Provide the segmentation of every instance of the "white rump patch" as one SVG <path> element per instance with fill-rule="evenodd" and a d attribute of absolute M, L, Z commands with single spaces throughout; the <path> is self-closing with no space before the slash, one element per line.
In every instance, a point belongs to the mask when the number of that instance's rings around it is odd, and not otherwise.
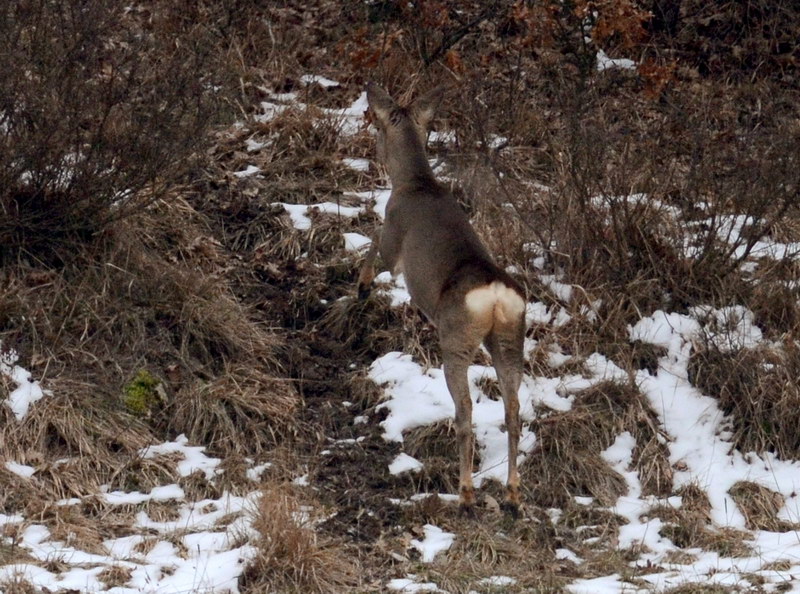
<path fill-rule="evenodd" d="M 469 312 L 476 316 L 485 315 L 493 310 L 500 320 L 504 322 L 520 317 L 525 310 L 525 303 L 522 297 L 513 289 L 499 281 L 495 281 L 490 284 L 476 288 L 467 293 L 465 299 L 465 304 Z"/>

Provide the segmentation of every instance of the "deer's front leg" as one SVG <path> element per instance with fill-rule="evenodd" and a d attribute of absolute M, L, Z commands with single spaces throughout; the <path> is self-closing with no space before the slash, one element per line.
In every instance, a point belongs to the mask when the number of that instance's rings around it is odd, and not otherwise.
<path fill-rule="evenodd" d="M 379 247 L 380 231 L 373 239 L 364 261 L 360 269 L 357 285 L 358 295 L 358 299 L 364 299 L 369 296 L 371 289 L 371 285 L 375 276 L 375 261 Z"/>

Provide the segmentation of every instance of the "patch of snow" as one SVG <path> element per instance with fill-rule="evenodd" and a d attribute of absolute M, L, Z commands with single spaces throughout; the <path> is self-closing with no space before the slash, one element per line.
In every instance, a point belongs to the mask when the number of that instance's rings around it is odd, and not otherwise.
<path fill-rule="evenodd" d="M 180 475 L 184 477 L 192 474 L 197 471 L 202 472 L 207 479 L 211 479 L 219 473 L 220 459 L 206 456 L 204 446 L 188 446 L 188 438 L 182 433 L 174 441 L 145 447 L 140 453 L 143 459 L 151 459 L 160 455 L 167 455 L 177 453 L 182 455 L 184 459 L 178 462 L 177 468 Z"/>
<path fill-rule="evenodd" d="M 418 582 L 415 575 L 410 575 L 405 578 L 398 578 L 390 580 L 387 584 L 387 588 L 390 590 L 406 593 L 427 592 L 442 592 L 435 583 L 429 582 Z"/>
<path fill-rule="evenodd" d="M 349 107 L 342 109 L 323 109 L 322 111 L 330 118 L 338 122 L 339 126 L 339 133 L 344 136 L 351 136 L 357 133 L 362 129 L 363 123 L 363 117 L 368 108 L 368 104 L 366 94 L 364 90 L 359 96 Z"/>
<path fill-rule="evenodd" d="M 729 306 L 718 309 L 708 306 L 699 306 L 690 309 L 690 313 L 704 324 L 702 331 L 707 340 L 725 352 L 729 352 L 756 347 L 764 341 L 762 331 L 755 324 L 755 317 L 753 313 L 742 306 Z"/>
<path fill-rule="evenodd" d="M 370 163 L 369 159 L 359 158 L 343 158 L 342 161 L 345 165 L 354 170 L 362 172 L 366 172 L 369 171 Z"/>
<path fill-rule="evenodd" d="M 517 580 L 511 577 L 507 576 L 501 576 L 492 576 L 482 579 L 478 581 L 478 585 L 484 586 L 495 587 L 506 587 L 515 585 L 517 582 Z"/>
<path fill-rule="evenodd" d="M 529 326 L 536 324 L 547 325 L 552 321 L 553 317 L 549 308 L 543 302 L 530 302 L 526 304 L 526 324 Z"/>
<path fill-rule="evenodd" d="M 272 463 L 262 463 L 264 464 L 257 465 L 247 469 L 246 475 L 249 480 L 257 482 L 261 480 L 262 474 L 268 469 L 272 467 Z"/>
<path fill-rule="evenodd" d="M 572 286 L 558 281 L 555 275 L 543 275 L 539 275 L 540 280 L 544 283 L 557 298 L 566 303 L 568 303 L 571 299 L 573 290 Z"/>
<path fill-rule="evenodd" d="M 420 551 L 423 563 L 431 563 L 437 554 L 448 550 L 454 542 L 455 534 L 447 532 L 431 524 L 427 524 L 423 527 L 424 535 L 424 539 L 420 541 L 416 539 L 411 540 L 410 545 Z"/>
<path fill-rule="evenodd" d="M 9 395 L 5 403 L 12 411 L 18 421 L 23 419 L 27 414 L 32 404 L 51 393 L 42 389 L 38 382 L 33 380 L 30 372 L 16 364 L 18 360 L 18 356 L 15 350 L 4 351 L 0 342 L 0 375 L 6 377 L 17 386 Z"/>
<path fill-rule="evenodd" d="M 418 472 L 423 468 L 423 464 L 419 461 L 405 453 L 399 453 L 389 465 L 389 472 L 393 475 L 399 475 L 406 472 Z"/>
<path fill-rule="evenodd" d="M 353 252 L 360 252 L 367 248 L 372 242 L 370 238 L 358 233 L 343 233 L 345 248 L 345 250 Z"/>
<path fill-rule="evenodd" d="M 150 493 L 130 492 L 117 491 L 105 493 L 103 498 L 108 505 L 134 505 L 146 502 L 153 501 L 182 500 L 185 496 L 184 491 L 177 485 L 164 485 L 154 487 Z"/>
<path fill-rule="evenodd" d="M 416 502 L 421 501 L 431 496 L 435 496 L 444 501 L 450 503 L 454 503 L 459 501 L 459 496 L 455 494 L 433 493 L 427 493 L 423 492 L 412 495 L 410 498 L 411 501 Z"/>
<path fill-rule="evenodd" d="M 389 284 L 389 289 L 380 287 L 379 292 L 390 297 L 390 306 L 397 307 L 411 303 L 411 298 L 404 280 L 404 276 L 400 274 L 393 278 L 389 271 L 384 271 L 375 277 L 374 282 L 380 284 Z"/>
<path fill-rule="evenodd" d="M 374 211 L 382 220 L 385 219 L 385 212 L 387 204 L 392 192 L 391 188 L 378 188 L 378 189 L 362 192 L 354 192 L 347 194 L 356 197 L 365 202 L 374 201 L 375 205 L 373 209 Z"/>
<path fill-rule="evenodd" d="M 179 507 L 176 513 L 178 519 L 162 521 L 151 520 L 144 510 L 136 514 L 135 527 L 151 529 L 161 534 L 167 534 L 177 531 L 205 531 L 220 527 L 216 524 L 230 515 L 241 514 L 251 508 L 261 495 L 260 491 L 245 496 L 236 496 L 226 493 L 219 499 L 207 499 L 194 502 L 186 502 Z"/>
<path fill-rule="evenodd" d="M 247 152 L 256 152 L 265 147 L 270 143 L 264 142 L 256 141 L 251 138 L 247 138 L 245 142 Z"/>
<path fill-rule="evenodd" d="M 264 123 L 268 122 L 288 109 L 291 106 L 285 104 L 275 103 L 271 101 L 265 101 L 260 104 L 262 112 L 263 113 L 254 115 L 254 120 L 260 123 Z"/>
<path fill-rule="evenodd" d="M 357 216 L 363 212 L 363 208 L 359 207 L 352 207 L 340 205 L 332 202 L 325 202 L 317 204 L 291 204 L 278 202 L 274 204 L 280 204 L 289 215 L 295 229 L 300 230 L 307 230 L 311 228 L 312 221 L 308 215 L 309 211 L 317 210 L 324 213 L 334 214 L 351 218 Z"/>
<path fill-rule="evenodd" d="M 637 588 L 632 584 L 622 580 L 618 573 L 612 575 L 589 579 L 579 579 L 572 583 L 566 586 L 566 591 L 575 594 L 631 594 L 635 592 L 642 592 L 641 588 Z"/>
<path fill-rule="evenodd" d="M 233 175 L 241 179 L 247 177 L 249 177 L 261 172 L 261 168 L 254 165 L 249 165 L 243 170 L 233 172 Z"/>
<path fill-rule="evenodd" d="M 570 550 L 565 548 L 555 549 L 555 558 L 559 560 L 567 560 L 577 565 L 583 564 L 583 559 Z"/>
<path fill-rule="evenodd" d="M 318 84 L 325 88 L 337 87 L 341 86 L 339 82 L 332 80 L 320 75 L 308 75 L 308 74 L 300 77 L 301 82 L 308 85 L 313 84 Z"/>
<path fill-rule="evenodd" d="M 454 144 L 456 141 L 456 134 L 454 130 L 449 130 L 445 131 L 433 131 L 429 132 L 428 139 L 428 143 L 450 144 Z"/>
<path fill-rule="evenodd" d="M 23 478 L 27 479 L 33 476 L 36 471 L 34 467 L 26 465 L 11 461 L 5 462 L 5 468 L 9 471 Z"/>
<path fill-rule="evenodd" d="M 636 64 L 633 60 L 622 58 L 613 59 L 607 56 L 602 49 L 598 49 L 596 56 L 596 67 L 597 71 L 603 71 L 610 68 L 631 69 L 636 69 Z"/>

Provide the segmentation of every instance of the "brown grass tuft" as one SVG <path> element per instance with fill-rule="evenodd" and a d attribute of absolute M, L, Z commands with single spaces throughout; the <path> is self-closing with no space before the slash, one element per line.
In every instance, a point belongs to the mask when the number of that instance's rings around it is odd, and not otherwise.
<path fill-rule="evenodd" d="M 458 487 L 458 448 L 453 421 L 445 420 L 437 423 L 413 429 L 404 434 L 403 449 L 409 455 L 424 462 L 424 466 L 419 473 L 413 474 L 413 480 L 418 481 L 420 490 L 425 491 L 444 493 L 458 493 Z M 476 447 L 473 465 L 479 464 L 479 453 Z"/>
<path fill-rule="evenodd" d="M 279 591 L 284 592 L 317 592 L 322 593 L 346 591 L 357 584 L 357 568 L 352 558 L 346 556 L 343 549 L 337 548 L 332 542 L 321 542 L 314 528 L 314 509 L 301 503 L 288 487 L 266 487 L 260 500 L 254 525 L 260 536 L 256 543 L 259 553 L 243 573 L 243 592 Z"/>
<path fill-rule="evenodd" d="M 118 565 L 114 565 L 105 569 L 98 574 L 97 579 L 101 581 L 107 588 L 122 587 L 126 586 L 129 583 L 133 569 Z"/>
<path fill-rule="evenodd" d="M 0 590 L 5 594 L 40 594 L 41 590 L 23 578 L 20 574 L 18 577 L 0 581 Z"/>
<path fill-rule="evenodd" d="M 624 479 L 609 467 L 600 455 L 622 431 L 628 431 L 637 439 L 637 445 L 634 451 L 634 466 L 639 470 L 643 486 L 649 492 L 660 494 L 669 492 L 671 477 L 666 448 L 659 440 L 656 419 L 640 392 L 635 387 L 612 382 L 602 382 L 578 395 L 571 410 L 540 417 L 531 425 L 537 436 L 538 446 L 522 469 L 525 484 L 538 485 L 533 488 L 533 495 L 538 504 L 550 507 L 563 505 L 576 496 L 593 496 L 603 505 L 612 505 L 627 489 Z"/>
<path fill-rule="evenodd" d="M 253 367 L 231 366 L 219 376 L 207 382 L 196 380 L 193 384 L 182 387 L 175 394 L 171 417 L 168 422 L 172 431 L 186 434 L 193 442 L 205 444 L 213 451 L 219 452 L 255 455 L 261 454 L 278 440 L 291 436 L 299 401 L 290 385 L 258 367 L 258 362 L 254 360 Z"/>
<path fill-rule="evenodd" d="M 791 524 L 778 518 L 777 514 L 783 506 L 785 502 L 783 495 L 753 482 L 741 481 L 733 485 L 729 493 L 745 517 L 747 528 L 754 530 L 764 530 L 778 532 L 784 532 L 796 529 Z"/>
<path fill-rule="evenodd" d="M 800 350 L 790 338 L 781 347 L 767 346 L 728 352 L 708 343 L 697 346 L 690 360 L 689 371 L 694 384 L 703 392 L 719 399 L 720 406 L 725 413 L 730 415 L 733 426 L 733 443 L 743 451 L 771 451 L 783 458 L 790 458 L 800 454 L 800 436 L 796 429 L 800 423 L 800 391 L 796 379 L 800 373 Z"/>

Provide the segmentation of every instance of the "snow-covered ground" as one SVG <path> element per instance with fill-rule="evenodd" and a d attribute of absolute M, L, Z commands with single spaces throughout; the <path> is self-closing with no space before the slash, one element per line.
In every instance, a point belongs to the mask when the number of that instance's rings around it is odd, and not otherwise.
<path fill-rule="evenodd" d="M 567 589 L 572 592 L 602 593 L 660 591 L 688 583 L 712 584 L 745 590 L 758 584 L 765 591 L 800 591 L 800 533 L 747 530 L 745 518 L 728 492 L 736 482 L 751 481 L 782 495 L 785 503 L 777 516 L 789 523 L 800 523 L 800 463 L 733 449 L 727 422 L 715 399 L 701 393 L 689 380 L 688 363 L 695 339 L 716 340 L 709 319 L 723 321 L 725 343 L 751 349 L 765 342 L 749 311 L 735 307 L 724 309 L 696 308 L 689 314 L 659 311 L 644 317 L 629 329 L 629 339 L 666 348 L 655 372 L 636 370 L 634 379 L 660 421 L 674 474 L 674 490 L 688 484 L 699 486 L 709 498 L 713 527 L 741 529 L 752 555 L 728 558 L 716 552 L 681 548 L 660 533 L 662 520 L 647 513 L 656 506 L 682 507 L 679 495 L 661 499 L 642 495 L 640 480 L 632 462 L 635 439 L 622 431 L 601 457 L 625 479 L 628 492 L 607 509 L 628 521 L 620 527 L 617 548 L 640 551 L 630 567 L 659 567 L 663 570 L 639 573 L 636 586 L 618 574 L 574 581 Z M 104 551 L 84 551 L 54 536 L 33 518 L 0 514 L 0 528 L 19 526 L 18 537 L 1 536 L 0 546 L 17 546 L 28 554 L 31 561 L 0 567 L 0 581 L 21 578 L 41 589 L 123 593 L 142 592 L 238 592 L 237 579 L 254 552 L 252 520 L 259 497 L 258 482 L 261 467 L 250 468 L 253 492 L 245 496 L 224 495 L 215 500 L 192 501 L 178 485 L 165 484 L 146 493 L 102 490 L 96 496 L 110 506 L 134 506 L 157 501 L 173 501 L 179 508 L 178 520 L 158 521 L 139 511 L 128 536 L 103 542 Z M 384 439 L 402 444 L 406 431 L 454 417 L 454 409 L 440 368 L 427 368 L 406 353 L 392 352 L 375 359 L 367 373 L 383 389 L 385 400 L 378 406 L 389 413 L 381 423 Z M 597 352 L 584 362 L 588 373 L 525 377 L 520 392 L 522 419 L 531 422 L 543 410 L 568 411 L 581 391 L 605 380 L 630 381 L 629 374 Z M 480 464 L 475 474 L 476 485 L 488 480 L 504 480 L 506 452 L 502 403 L 484 394 L 482 378 L 495 379 L 493 367 L 473 364 L 469 373 Z M 325 202 L 314 205 L 282 205 L 298 232 L 307 232 L 314 224 L 308 213 L 315 210 L 349 218 L 369 209 L 383 217 L 390 190 L 379 188 L 347 195 L 358 207 Z M 0 358 L 0 371 L 13 387 L 5 402 L 20 420 L 49 392 L 33 380 L 12 352 Z M 176 441 L 144 448 L 141 457 L 180 456 L 179 472 L 183 477 L 199 470 L 213 483 L 221 461 L 207 456 L 201 444 L 190 444 L 181 436 Z M 419 551 L 423 565 L 446 557 L 452 544 L 470 534 L 455 534 L 428 523 L 421 538 L 412 540 L 409 545 Z M 337 121 L 344 136 L 359 131 L 366 105 L 363 93 L 350 108 L 321 110 L 322 116 Z M 566 308 L 535 302 L 528 304 L 528 323 L 558 327 L 570 321 Z M 439 586 L 414 574 L 386 576 L 385 589 L 399 592 L 442 591 Z M 283 93 L 263 102 L 259 120 L 265 121 L 299 103 L 297 95 Z M 392 306 L 401 307 L 410 300 L 401 279 L 378 276 L 377 285 L 391 297 Z M 540 280 L 566 306 L 574 295 L 568 279 L 542 272 Z M 388 475 L 419 471 L 425 463 L 401 452 L 385 470 Z M 98 574 L 114 566 L 131 570 L 128 584 L 106 589 Z M 757 244 L 761 254 L 778 257 L 798 248 L 764 239 Z M 37 481 L 36 469 L 5 459 L 5 467 L 24 481 Z M 369 245 L 369 238 L 350 232 L 343 237 L 344 247 L 355 254 Z M 509 576 L 490 576 L 477 585 L 497 592 L 516 582 Z M 521 444 L 522 461 L 536 446 L 536 434 L 525 428 Z M 560 549 L 555 556 L 579 565 L 581 560 L 572 550 Z M 553 369 L 570 359 L 551 345 Z M 306 82 L 334 88 L 338 82 L 310 75 Z M 369 166 L 362 159 L 346 158 L 344 163 L 361 172 Z M 250 138 L 245 150 L 253 151 L 268 144 L 268 139 Z M 261 175 L 257 163 L 233 174 L 242 177 Z M 732 217 L 725 239 L 730 240 L 744 223 Z M 540 345 L 529 338 L 525 344 L 529 355 Z M 352 420 L 357 429 L 370 420 L 362 415 Z M 677 551 L 686 553 L 687 562 L 678 562 Z M 81 500 L 65 500 L 63 506 L 79 505 Z M 441 494 L 445 502 L 457 499 L 454 494 Z M 590 308 L 583 312 L 589 320 L 596 313 Z"/>

